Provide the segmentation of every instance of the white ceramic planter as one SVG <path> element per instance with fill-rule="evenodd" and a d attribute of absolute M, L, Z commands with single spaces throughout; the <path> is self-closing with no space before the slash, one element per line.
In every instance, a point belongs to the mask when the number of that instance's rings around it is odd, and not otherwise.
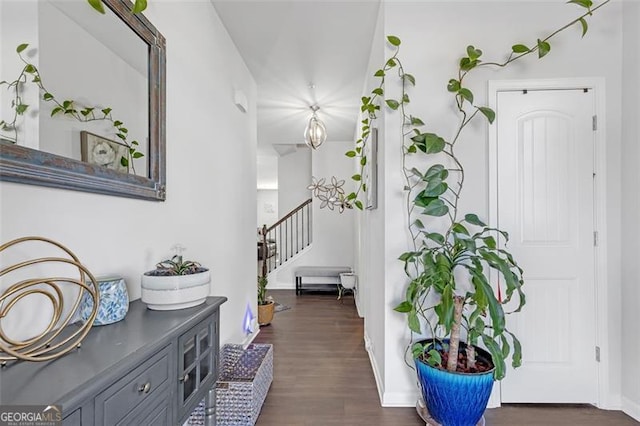
<path fill-rule="evenodd" d="M 342 287 L 346 289 L 354 289 L 356 286 L 356 282 L 357 276 L 353 273 L 340 273 L 340 279 Z"/>
<path fill-rule="evenodd" d="M 147 304 L 148 308 L 154 310 L 171 310 L 182 309 L 192 307 L 203 303 L 210 292 L 210 270 L 188 275 L 162 276 L 156 276 L 142 275 L 142 280 L 141 284 L 142 290 L 141 299 L 143 303 Z"/>

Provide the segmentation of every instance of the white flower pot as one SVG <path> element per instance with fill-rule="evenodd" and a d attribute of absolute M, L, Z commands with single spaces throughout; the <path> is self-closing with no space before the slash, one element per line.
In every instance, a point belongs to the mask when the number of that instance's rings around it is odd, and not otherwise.
<path fill-rule="evenodd" d="M 340 273 L 340 279 L 342 287 L 346 289 L 354 289 L 356 285 L 356 280 L 357 276 L 353 273 Z"/>
<path fill-rule="evenodd" d="M 154 310 L 172 310 L 188 308 L 201 304 L 205 301 L 210 292 L 210 270 L 199 272 L 199 273 L 187 275 L 163 276 L 152 276 L 144 274 L 141 282 L 142 290 L 141 299 L 143 303 L 147 304 L 148 308 Z"/>

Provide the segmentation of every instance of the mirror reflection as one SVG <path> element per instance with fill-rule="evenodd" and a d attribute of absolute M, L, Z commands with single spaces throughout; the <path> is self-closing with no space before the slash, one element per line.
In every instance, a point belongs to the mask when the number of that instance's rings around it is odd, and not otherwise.
<path fill-rule="evenodd" d="M 0 87 L 0 178 L 17 182 L 160 200 L 164 200 L 164 38 L 143 16 L 131 14 L 129 0 L 104 0 L 106 15 L 99 14 L 84 1 L 50 0 L 35 2 L 4 0 L 0 3 L 0 78 L 3 82 Z"/>

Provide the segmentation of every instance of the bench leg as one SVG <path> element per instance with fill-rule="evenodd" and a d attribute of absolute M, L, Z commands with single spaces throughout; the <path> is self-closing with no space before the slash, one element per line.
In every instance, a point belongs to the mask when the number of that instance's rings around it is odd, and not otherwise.
<path fill-rule="evenodd" d="M 294 278 L 296 279 L 296 296 L 300 295 L 301 289 L 301 277 L 296 276 L 298 277 Z"/>

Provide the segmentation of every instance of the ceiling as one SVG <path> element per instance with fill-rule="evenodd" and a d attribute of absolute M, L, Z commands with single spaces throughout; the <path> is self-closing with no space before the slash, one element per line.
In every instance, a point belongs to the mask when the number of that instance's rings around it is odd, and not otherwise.
<path fill-rule="evenodd" d="M 318 0 L 293 0 L 283 1 L 261 0 L 211 0 L 217 12 L 256 81 L 258 90 L 257 113 L 258 155 L 273 155 L 288 151 L 283 145 L 303 144 L 303 131 L 311 115 L 310 105 L 317 104 L 320 108 L 317 115 L 326 125 L 328 136 L 327 141 L 352 141 L 356 131 L 360 98 L 362 94 L 380 0 L 352 0 L 340 1 Z"/>

